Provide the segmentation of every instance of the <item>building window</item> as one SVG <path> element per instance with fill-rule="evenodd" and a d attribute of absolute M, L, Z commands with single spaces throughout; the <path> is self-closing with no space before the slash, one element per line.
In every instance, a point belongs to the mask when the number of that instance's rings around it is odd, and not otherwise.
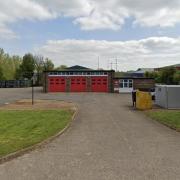
<path fill-rule="evenodd" d="M 124 84 L 124 88 L 128 88 L 128 83 L 126 81 Z"/>
<path fill-rule="evenodd" d="M 119 81 L 120 85 L 119 83 L 120 87 L 121 88 L 133 88 L 133 80 L 131 79 L 122 79 Z"/>

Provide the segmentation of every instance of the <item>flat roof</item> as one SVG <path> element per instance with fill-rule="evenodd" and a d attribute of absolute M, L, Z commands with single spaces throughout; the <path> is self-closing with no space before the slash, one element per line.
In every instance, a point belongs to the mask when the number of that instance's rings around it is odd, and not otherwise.
<path fill-rule="evenodd" d="M 156 85 L 156 87 L 179 87 L 180 89 L 180 85 Z"/>
<path fill-rule="evenodd" d="M 154 80 L 154 78 L 150 78 L 142 77 L 114 77 L 114 79 L 145 79 Z"/>
<path fill-rule="evenodd" d="M 54 73 L 59 72 L 116 72 L 113 70 L 99 70 L 85 69 L 76 69 L 78 70 L 74 69 L 68 69 L 70 70 L 67 69 L 63 69 L 65 70 L 53 71 L 43 71 L 48 73 L 51 72 L 56 72 Z"/>

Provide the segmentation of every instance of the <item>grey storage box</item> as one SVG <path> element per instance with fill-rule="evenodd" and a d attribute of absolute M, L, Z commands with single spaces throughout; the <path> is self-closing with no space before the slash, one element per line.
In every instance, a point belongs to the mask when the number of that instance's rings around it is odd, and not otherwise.
<path fill-rule="evenodd" d="M 155 95 L 155 104 L 161 107 L 168 109 L 180 109 L 180 85 L 158 85 L 156 86 Z"/>

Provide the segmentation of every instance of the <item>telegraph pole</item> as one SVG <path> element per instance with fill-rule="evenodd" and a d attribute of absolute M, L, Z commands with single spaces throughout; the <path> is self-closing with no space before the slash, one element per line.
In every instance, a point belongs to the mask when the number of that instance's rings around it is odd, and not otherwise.
<path fill-rule="evenodd" d="M 99 59 L 99 55 L 98 57 L 98 71 L 99 69 L 100 63 Z"/>
<path fill-rule="evenodd" d="M 107 60 L 107 68 L 109 71 L 109 60 Z"/>
<path fill-rule="evenodd" d="M 115 69 L 117 73 L 118 69 L 118 59 L 116 57 L 114 64 L 111 60 L 110 66 L 111 64 L 111 71 L 113 69 L 113 65 L 115 65 Z"/>
<path fill-rule="evenodd" d="M 111 64 L 111 71 L 113 69 L 112 65 L 113 65 L 112 61 L 110 64 Z"/>
<path fill-rule="evenodd" d="M 34 73 L 32 73 L 32 79 L 31 77 L 32 87 L 32 105 L 34 105 Z"/>
<path fill-rule="evenodd" d="M 118 64 L 117 57 L 116 59 L 116 71 L 117 73 L 117 68 Z"/>

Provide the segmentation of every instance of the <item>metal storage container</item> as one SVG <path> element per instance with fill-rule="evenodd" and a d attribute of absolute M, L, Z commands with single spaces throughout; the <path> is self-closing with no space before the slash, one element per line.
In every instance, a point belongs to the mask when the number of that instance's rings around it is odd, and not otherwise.
<path fill-rule="evenodd" d="M 180 109 L 180 85 L 159 85 L 157 86 L 156 87 L 155 94 L 156 98 L 155 103 L 160 106 L 167 109 Z"/>

